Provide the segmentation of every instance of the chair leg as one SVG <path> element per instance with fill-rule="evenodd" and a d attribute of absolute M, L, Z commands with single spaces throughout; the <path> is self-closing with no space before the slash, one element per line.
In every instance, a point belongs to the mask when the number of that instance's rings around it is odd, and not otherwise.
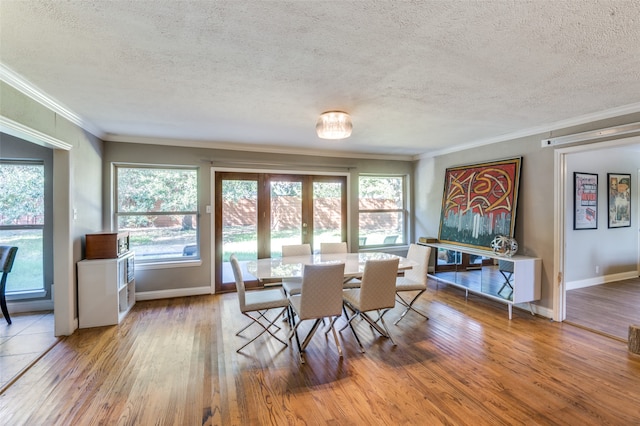
<path fill-rule="evenodd" d="M 405 316 L 410 310 L 413 311 L 422 316 L 427 320 L 430 318 L 427 315 L 414 308 L 413 305 L 418 299 L 426 290 L 422 290 L 408 303 L 400 294 L 396 293 L 397 299 L 399 303 L 406 307 L 406 308 L 401 315 L 399 319 L 394 322 L 394 325 L 397 325 Z"/>
<path fill-rule="evenodd" d="M 346 324 L 339 331 L 341 332 L 348 327 L 350 328 L 360 348 L 361 353 L 365 352 L 364 348 L 354 327 L 353 326 L 352 321 L 361 314 L 357 310 L 353 310 L 353 314 L 350 318 L 346 309 L 347 303 L 343 303 L 343 309 L 344 313 L 347 320 Z M 351 310 L 353 308 L 350 306 Z"/>
<path fill-rule="evenodd" d="M 330 326 L 333 333 L 334 339 L 339 353 L 339 357 L 342 358 L 343 356 L 343 352 L 338 338 L 337 333 L 334 326 L 335 319 L 337 319 L 337 317 L 336 316 L 332 322 L 331 321 L 331 326 Z"/>
<path fill-rule="evenodd" d="M 377 309 L 378 317 L 375 321 L 366 312 L 362 312 L 360 315 L 370 326 L 370 327 L 376 331 L 381 335 L 385 337 L 389 337 L 389 334 L 383 319 L 384 312 L 382 313 Z M 378 323 L 379 321 L 383 325 L 382 329 Z"/>
<path fill-rule="evenodd" d="M 241 350 L 261 336 L 265 333 L 267 333 L 286 346 L 288 346 L 288 344 L 273 333 L 270 329 L 272 327 L 276 327 L 278 331 L 280 328 L 274 324 L 285 312 L 287 308 L 283 308 L 274 319 L 270 321 L 268 320 L 268 324 L 265 326 L 260 320 L 260 318 L 266 318 L 261 312 L 258 318 L 254 317 L 245 312 L 244 315 L 253 320 L 253 321 L 250 325 L 254 322 L 262 327 L 263 329 L 260 333 L 240 347 L 236 352 L 240 352 Z M 249 327 L 247 326 L 242 329 L 244 330 Z"/>
<path fill-rule="evenodd" d="M 396 346 L 396 344 L 391 335 L 387 327 L 383 317 L 384 314 L 380 314 L 380 313 L 379 309 L 378 312 L 380 316 L 380 321 L 386 332 L 387 336 L 394 346 Z"/>
<path fill-rule="evenodd" d="M 265 315 L 266 311 L 257 311 L 259 315 L 258 319 L 263 320 L 264 320 L 268 323 L 271 323 L 277 330 L 278 332 L 281 328 L 273 322 L 268 319 Z M 252 317 L 248 315 L 244 314 L 249 317 L 253 319 L 253 321 L 248 324 L 236 333 L 236 336 L 238 336 L 252 325 L 256 323 L 260 325 L 260 321 L 258 321 Z"/>
<path fill-rule="evenodd" d="M 6 281 L 6 273 L 2 278 L 2 288 L 0 288 L 0 309 L 2 309 L 2 314 L 7 321 L 7 324 L 11 325 L 11 318 L 9 315 L 9 311 L 7 308 L 7 299 L 4 293 L 6 284 L 5 279 Z"/>

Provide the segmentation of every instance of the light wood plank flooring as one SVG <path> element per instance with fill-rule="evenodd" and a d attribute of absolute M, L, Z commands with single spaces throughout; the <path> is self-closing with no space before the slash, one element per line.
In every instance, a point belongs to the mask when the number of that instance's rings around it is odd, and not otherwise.
<path fill-rule="evenodd" d="M 364 322 L 357 323 L 367 351 L 361 354 L 349 329 L 341 333 L 346 355 L 340 360 L 331 336 L 316 335 L 307 349 L 307 364 L 299 365 L 296 346 L 284 347 L 273 339 L 260 339 L 247 347 L 245 355 L 234 352 L 244 341 L 234 334 L 245 321 L 239 313 L 235 294 L 204 296 L 140 302 L 120 326 L 80 330 L 60 342 L 0 396 L 0 422 L 9 425 L 77 425 L 100 424 L 146 425 L 284 425 L 289 424 L 332 425 L 500 425 L 522 424 L 533 425 L 640 425 L 640 356 L 629 353 L 626 344 L 570 325 L 557 323 L 515 309 L 513 321 L 507 319 L 506 306 L 472 295 L 467 302 L 462 291 L 445 285 L 432 286 L 417 305 L 431 316 L 429 322 L 412 312 L 397 326 L 389 324 L 398 346 L 372 334 Z M 402 312 L 399 306 L 385 316 L 390 323 Z"/>
<path fill-rule="evenodd" d="M 640 325 L 640 278 L 637 278 L 566 291 L 566 322 L 573 324 L 627 341 L 629 325 Z"/>

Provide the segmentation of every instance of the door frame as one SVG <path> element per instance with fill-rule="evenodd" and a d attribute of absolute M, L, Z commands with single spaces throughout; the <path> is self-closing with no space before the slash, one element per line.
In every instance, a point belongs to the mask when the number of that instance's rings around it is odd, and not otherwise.
<path fill-rule="evenodd" d="M 349 239 L 351 232 L 351 207 L 350 203 L 351 195 L 350 186 L 351 174 L 347 171 L 338 172 L 311 170 L 289 170 L 267 169 L 251 169 L 235 167 L 233 168 L 212 166 L 210 176 L 210 186 L 211 190 L 210 197 L 211 202 L 210 227 L 212 234 L 210 240 L 211 247 L 210 270 L 210 284 L 213 292 L 218 293 L 230 290 L 221 288 L 216 281 L 218 267 L 222 267 L 216 264 L 217 260 L 216 240 L 215 236 L 216 224 L 216 183 L 217 173 L 232 173 L 272 175 L 335 176 L 346 177 L 346 233 L 347 243 L 350 248 Z"/>

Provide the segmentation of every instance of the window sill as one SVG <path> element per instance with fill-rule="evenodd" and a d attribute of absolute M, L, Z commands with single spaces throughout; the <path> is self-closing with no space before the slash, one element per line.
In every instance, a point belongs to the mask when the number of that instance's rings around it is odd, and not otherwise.
<path fill-rule="evenodd" d="M 202 259 L 197 259 L 199 260 L 179 261 L 156 262 L 152 263 L 136 263 L 135 266 L 136 270 L 146 270 L 165 269 L 169 269 L 185 267 L 196 267 L 202 265 Z"/>
<path fill-rule="evenodd" d="M 48 293 L 44 289 L 36 290 L 12 291 L 6 291 L 6 300 L 8 301 L 21 300 L 41 298 L 45 297 Z"/>

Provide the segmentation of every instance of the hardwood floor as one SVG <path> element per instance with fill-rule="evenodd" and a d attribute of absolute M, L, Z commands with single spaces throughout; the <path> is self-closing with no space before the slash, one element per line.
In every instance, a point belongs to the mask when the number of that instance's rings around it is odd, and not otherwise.
<path fill-rule="evenodd" d="M 640 325 L 640 278 L 637 278 L 566 291 L 566 321 L 576 325 L 621 339 L 627 343 L 629 325 Z"/>
<path fill-rule="evenodd" d="M 367 352 L 362 355 L 349 329 L 341 332 L 345 355 L 340 360 L 331 335 L 317 334 L 307 348 L 306 365 L 299 364 L 295 344 L 285 347 L 273 339 L 258 339 L 241 354 L 234 352 L 244 341 L 234 334 L 246 322 L 239 313 L 235 294 L 206 296 L 139 302 L 120 326 L 80 330 L 60 342 L 0 396 L 0 420 L 7 425 L 161 424 L 166 425 L 277 425 L 290 424 L 381 425 L 416 424 L 481 425 L 512 424 L 545 425 L 640 425 L 640 356 L 628 352 L 626 344 L 570 325 L 558 323 L 515 309 L 513 321 L 506 319 L 506 306 L 472 295 L 466 302 L 463 291 L 441 284 L 430 283 L 430 289 L 416 305 L 430 315 L 429 322 L 412 312 L 397 326 L 390 324 L 402 313 L 399 305 L 385 316 L 397 345 L 373 335 L 363 321 L 357 324 Z"/>

